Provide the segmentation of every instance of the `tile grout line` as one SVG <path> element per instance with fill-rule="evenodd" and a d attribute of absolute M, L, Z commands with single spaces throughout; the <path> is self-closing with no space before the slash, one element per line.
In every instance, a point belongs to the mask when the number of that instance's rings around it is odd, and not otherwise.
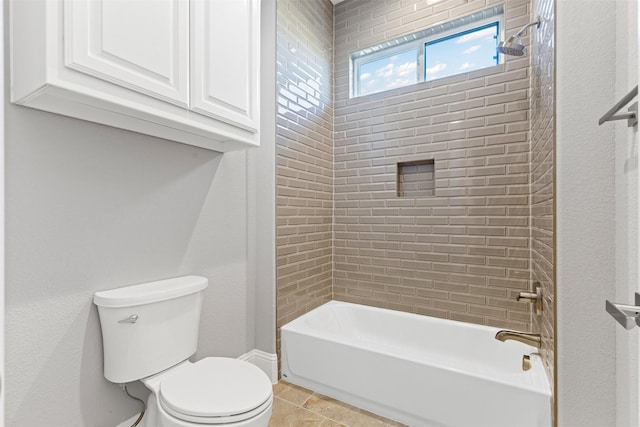
<path fill-rule="evenodd" d="M 275 396 L 275 398 L 279 399 L 305 412 L 307 412 L 318 416 L 322 418 L 319 422 L 319 425 L 323 424 L 328 418 L 322 415 L 308 409 L 302 406 L 311 396 L 305 400 L 302 404 L 299 405 L 294 402 L 278 396 Z M 348 427 L 350 426 L 345 426 Z"/>
<path fill-rule="evenodd" d="M 343 423 L 326 416 L 323 415 L 315 411 L 305 407 L 301 406 L 304 409 L 310 412 L 323 418 L 321 424 L 328 420 L 335 422 L 342 425 L 346 427 L 350 427 L 349 426 Z M 312 392 L 302 404 L 303 405 L 309 401 L 314 395 L 318 396 L 322 396 L 323 395 L 319 395 L 315 392 Z"/>
<path fill-rule="evenodd" d="M 302 408 L 304 404 L 308 402 L 310 398 L 314 396 L 317 393 L 313 392 L 301 403 L 300 407 L 301 406 Z M 307 409 L 306 407 L 305 409 Z"/>
<path fill-rule="evenodd" d="M 332 421 L 337 422 L 340 424 L 344 425 L 344 424 L 318 413 L 308 408 L 304 407 L 304 403 L 305 405 L 314 395 L 318 394 L 314 392 L 310 392 L 312 393 L 298 405 L 297 404 L 293 402 L 288 402 L 290 403 L 294 406 L 296 406 L 304 411 L 311 413 L 318 416 L 322 418 L 322 419 L 319 424 L 322 424 L 328 419 Z M 344 427 L 348 427 L 350 426 L 346 426 Z"/>

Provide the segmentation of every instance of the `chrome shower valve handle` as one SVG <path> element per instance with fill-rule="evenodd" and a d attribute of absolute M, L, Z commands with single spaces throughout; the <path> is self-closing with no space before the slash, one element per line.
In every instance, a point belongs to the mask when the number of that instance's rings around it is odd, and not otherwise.
<path fill-rule="evenodd" d="M 541 316 L 543 307 L 542 298 L 542 291 L 541 286 L 539 282 L 534 282 L 534 292 L 521 291 L 516 298 L 517 302 L 522 300 L 528 302 L 533 303 L 535 307 L 535 311 L 536 315 Z"/>

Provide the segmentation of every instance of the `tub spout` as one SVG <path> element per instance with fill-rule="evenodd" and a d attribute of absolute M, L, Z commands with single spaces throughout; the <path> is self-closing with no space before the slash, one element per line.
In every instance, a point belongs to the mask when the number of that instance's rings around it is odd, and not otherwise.
<path fill-rule="evenodd" d="M 500 341 L 515 340 L 534 347 L 541 348 L 542 341 L 540 334 L 532 334 L 506 330 L 500 330 L 495 336 L 496 339 Z"/>

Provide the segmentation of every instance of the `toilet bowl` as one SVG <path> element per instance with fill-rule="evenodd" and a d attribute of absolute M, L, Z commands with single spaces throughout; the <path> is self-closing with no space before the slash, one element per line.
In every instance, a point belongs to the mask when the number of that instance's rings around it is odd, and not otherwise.
<path fill-rule="evenodd" d="M 152 392 L 148 400 L 145 426 L 172 427 L 202 426 L 207 425 L 245 427 L 267 427 L 271 415 L 273 396 L 271 383 L 265 373 L 248 362 L 228 358 L 211 357 L 192 363 L 187 361 L 160 373 L 140 380 Z"/>
<path fill-rule="evenodd" d="M 207 357 L 193 363 L 187 359 L 196 352 L 201 305 L 204 290 L 208 285 L 207 279 L 199 276 L 186 276 L 98 292 L 94 296 L 94 302 L 98 307 L 103 338 L 104 364 L 104 375 L 109 381 L 120 384 L 139 380 L 151 391 L 144 416 L 139 427 L 201 427 L 206 426 L 267 427 L 271 416 L 273 397 L 271 382 L 264 372 L 248 362 L 224 357 Z"/>

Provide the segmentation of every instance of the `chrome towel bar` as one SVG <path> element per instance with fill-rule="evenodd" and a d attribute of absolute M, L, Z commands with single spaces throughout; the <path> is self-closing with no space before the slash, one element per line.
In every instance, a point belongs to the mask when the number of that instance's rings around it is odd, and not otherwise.
<path fill-rule="evenodd" d="M 630 112 L 614 115 L 617 113 L 634 98 L 638 95 L 638 85 L 634 88 L 600 118 L 598 124 L 601 125 L 607 121 L 622 120 L 628 120 L 628 127 L 634 127 L 638 122 L 637 112 L 638 108 L 638 102 L 632 104 L 628 110 Z"/>

